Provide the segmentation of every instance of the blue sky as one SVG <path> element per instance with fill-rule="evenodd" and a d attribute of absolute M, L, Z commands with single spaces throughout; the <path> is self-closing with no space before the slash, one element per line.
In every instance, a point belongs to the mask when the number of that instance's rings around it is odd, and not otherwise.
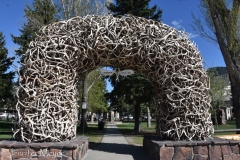
<path fill-rule="evenodd" d="M 171 26 L 180 30 L 184 30 L 190 34 L 192 38 L 191 39 L 192 41 L 196 43 L 206 65 L 205 68 L 207 68 L 215 66 L 226 66 L 219 48 L 218 45 L 216 45 L 204 39 L 195 33 L 192 29 L 190 25 L 192 22 L 192 18 L 191 13 L 192 13 L 197 16 L 200 14 L 198 6 L 200 1 L 201 0 L 152 0 L 150 5 L 156 4 L 163 10 L 162 19 L 163 23 L 167 24 Z"/>
<path fill-rule="evenodd" d="M 149 5 L 152 6 L 155 4 L 160 7 L 163 11 L 162 17 L 163 23 L 176 28 L 180 30 L 184 30 L 191 35 L 191 40 L 196 43 L 206 65 L 205 68 L 216 66 L 225 66 L 225 63 L 222 57 L 222 55 L 217 45 L 215 45 L 204 39 L 195 33 L 194 32 L 189 25 L 192 21 L 191 13 L 198 15 L 199 13 L 198 4 L 199 6 L 199 0 L 152 0 Z M 26 2 L 30 2 L 33 0 L 3 0 L 0 6 L 0 20 L 1 24 L 0 27 L 0 31 L 4 34 L 6 42 L 6 46 L 9 52 L 9 56 L 14 56 L 14 50 L 19 47 L 13 43 L 10 34 L 17 36 L 19 33 L 18 29 L 20 29 L 24 21 L 24 10 Z"/>

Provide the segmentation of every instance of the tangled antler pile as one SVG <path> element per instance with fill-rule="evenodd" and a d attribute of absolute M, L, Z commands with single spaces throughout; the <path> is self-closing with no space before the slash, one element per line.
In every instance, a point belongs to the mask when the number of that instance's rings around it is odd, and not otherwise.
<path fill-rule="evenodd" d="M 16 106 L 18 114 L 18 119 L 15 124 L 16 128 L 14 132 L 14 137 L 25 142 L 40 141 L 60 141 L 69 140 L 75 137 L 76 133 L 77 115 L 78 108 L 77 101 L 77 82 L 86 74 L 90 71 L 100 66 L 111 65 L 133 69 L 140 71 L 150 79 L 155 86 L 157 95 L 156 98 L 156 131 L 162 138 L 184 140 L 182 139 L 195 140 L 201 140 L 209 137 L 212 131 L 212 124 L 209 112 L 210 104 L 208 94 L 206 73 L 202 66 L 202 59 L 195 45 L 187 38 L 186 34 L 159 22 L 129 15 L 116 18 L 110 15 L 106 16 L 96 16 L 76 17 L 68 20 L 55 23 L 43 27 L 35 41 L 30 43 L 30 47 L 25 56 L 24 63 L 20 72 L 19 79 L 20 87 L 18 91 L 18 102 Z"/>

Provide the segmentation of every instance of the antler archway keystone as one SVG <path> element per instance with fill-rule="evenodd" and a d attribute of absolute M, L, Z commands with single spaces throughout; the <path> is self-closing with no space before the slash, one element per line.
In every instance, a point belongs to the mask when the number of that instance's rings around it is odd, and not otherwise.
<path fill-rule="evenodd" d="M 35 40 L 30 43 L 30 47 L 25 56 L 24 63 L 19 74 L 19 81 L 20 87 L 17 94 L 18 100 L 16 107 L 18 115 L 18 119 L 15 124 L 14 138 L 25 142 L 58 141 L 72 140 L 76 135 L 76 127 L 78 118 L 77 89 L 77 82 L 92 70 L 100 66 L 111 65 L 140 71 L 143 74 L 152 82 L 156 89 L 156 131 L 158 135 L 164 139 L 185 140 L 203 140 L 211 135 L 213 129 L 210 114 L 209 115 L 210 102 L 207 83 L 207 76 L 202 64 L 202 59 L 199 52 L 196 47 L 187 37 L 185 33 L 172 28 L 165 24 L 139 17 L 128 15 L 116 18 L 111 15 L 105 16 L 98 16 L 90 15 L 83 17 L 77 17 L 64 21 L 57 22 L 43 27 Z"/>

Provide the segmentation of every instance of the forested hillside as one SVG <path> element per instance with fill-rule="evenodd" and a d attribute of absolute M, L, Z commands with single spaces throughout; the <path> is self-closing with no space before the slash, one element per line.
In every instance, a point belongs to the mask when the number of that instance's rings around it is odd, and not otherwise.
<path fill-rule="evenodd" d="M 225 67 L 212 67 L 208 69 L 207 72 L 210 72 L 215 71 L 217 75 L 215 76 L 218 76 L 228 74 L 227 68 Z"/>

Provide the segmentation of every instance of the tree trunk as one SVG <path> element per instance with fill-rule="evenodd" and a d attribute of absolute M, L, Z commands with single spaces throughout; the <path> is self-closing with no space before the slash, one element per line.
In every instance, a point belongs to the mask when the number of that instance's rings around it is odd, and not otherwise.
<path fill-rule="evenodd" d="M 219 127 L 218 129 L 218 123 L 216 113 L 216 109 L 214 109 L 215 122 L 215 124 L 217 128 L 218 131 Z"/>
<path fill-rule="evenodd" d="M 86 75 L 83 82 L 83 87 L 82 102 L 82 115 L 80 127 L 88 127 L 86 119 L 87 119 L 87 103 L 88 94 L 87 79 L 87 75 Z M 84 104 L 85 102 L 85 106 L 86 108 L 83 108 Z"/>
<path fill-rule="evenodd" d="M 91 112 L 91 121 L 93 124 L 94 120 L 94 114 L 95 113 Z"/>
<path fill-rule="evenodd" d="M 217 3 L 216 1 L 208 0 L 209 7 L 210 11 L 210 14 L 214 25 L 216 37 L 226 65 L 228 71 L 229 77 L 231 84 L 232 97 L 233 107 L 233 111 L 235 115 L 236 121 L 236 126 L 239 130 L 240 128 L 240 79 L 240 71 L 239 67 L 240 63 L 238 53 L 234 53 L 234 49 L 233 51 L 229 49 L 228 43 L 230 43 L 226 40 L 231 39 L 231 37 L 224 37 L 223 29 L 221 28 L 222 18 L 217 9 L 215 4 L 213 3 Z M 240 4 L 240 0 L 235 0 L 234 3 L 238 4 L 238 8 Z M 238 14 L 238 9 L 236 13 L 234 14 Z M 238 55 L 235 58 L 234 55 Z M 228 35 L 226 36 L 230 36 L 232 35 Z"/>
<path fill-rule="evenodd" d="M 147 127 L 151 127 L 151 120 L 149 107 L 147 107 L 147 116 L 148 118 L 147 123 Z"/>
<path fill-rule="evenodd" d="M 233 110 L 234 116 L 236 119 L 236 128 L 240 129 L 240 88 L 238 85 L 237 85 L 233 87 L 232 85 L 232 96 Z M 237 134 L 240 134 L 240 131 L 238 131 Z"/>
<path fill-rule="evenodd" d="M 140 103 L 136 103 L 135 106 L 135 121 L 134 132 L 138 132 L 137 133 L 142 131 L 142 129 L 140 125 L 141 123 L 140 118 L 141 108 Z"/>
<path fill-rule="evenodd" d="M 82 113 L 81 118 L 82 116 L 81 121 L 80 127 L 83 128 L 83 127 L 86 128 L 88 127 L 87 120 L 87 109 L 82 109 Z M 84 127 L 83 125 L 84 123 Z"/>

